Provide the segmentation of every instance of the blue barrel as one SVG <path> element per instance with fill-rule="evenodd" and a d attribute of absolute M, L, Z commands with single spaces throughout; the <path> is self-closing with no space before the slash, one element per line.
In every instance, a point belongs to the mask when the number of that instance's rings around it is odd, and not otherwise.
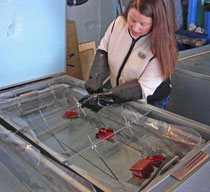
<path fill-rule="evenodd" d="M 196 20 L 197 6 L 197 0 L 189 0 L 188 3 L 188 19 L 187 23 L 188 25 L 191 24 L 195 24 L 196 26 Z"/>
<path fill-rule="evenodd" d="M 205 14 L 205 18 L 204 27 L 208 35 L 208 38 L 206 39 L 210 40 L 210 2 L 205 2 L 204 5 Z"/>

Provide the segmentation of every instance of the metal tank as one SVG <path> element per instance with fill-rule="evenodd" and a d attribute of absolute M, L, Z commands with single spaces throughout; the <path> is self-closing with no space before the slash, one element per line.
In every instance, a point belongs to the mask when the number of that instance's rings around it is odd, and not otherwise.
<path fill-rule="evenodd" d="M 177 66 L 173 75 L 172 76 L 172 85 L 173 87 L 171 95 L 171 100 L 168 106 L 168 110 L 175 113 L 180 115 L 194 120 L 205 124 L 210 125 L 210 65 L 210 44 L 202 47 L 192 49 L 179 52 L 179 60 Z"/>
<path fill-rule="evenodd" d="M 97 113 L 93 112 L 88 109 L 80 107 L 78 100 L 87 94 L 83 86 L 83 82 L 68 76 L 64 76 L 17 87 L 0 93 L 0 124 L 14 134 L 24 138 L 32 146 L 48 157 L 51 161 L 59 163 L 60 166 L 66 168 L 86 180 L 94 187 L 94 190 L 111 191 L 142 191 L 154 188 L 161 181 L 166 179 L 175 188 L 189 178 L 196 170 L 194 169 L 180 181 L 172 175 L 176 168 L 180 167 L 183 162 L 191 158 L 196 154 L 201 151 L 203 147 L 207 146 L 210 136 L 210 131 L 209 126 L 157 108 L 143 103 L 131 102 L 124 104 L 105 107 Z M 165 158 L 159 167 L 153 166 L 153 171 L 145 178 L 141 178 L 134 176 L 130 168 L 140 160 L 144 160 L 155 155 L 159 155 Z M 97 137 L 101 128 L 112 129 L 112 134 L 102 138 Z M 65 118 L 65 113 L 70 111 L 76 112 L 79 116 L 77 117 Z M 205 153 L 205 159 L 197 162 L 205 163 L 208 158 L 208 153 Z"/>

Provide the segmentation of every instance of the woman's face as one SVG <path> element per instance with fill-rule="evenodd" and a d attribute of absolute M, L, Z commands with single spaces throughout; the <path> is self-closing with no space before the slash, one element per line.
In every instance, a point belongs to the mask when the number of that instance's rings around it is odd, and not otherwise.
<path fill-rule="evenodd" d="M 146 34 L 149 33 L 152 27 L 152 19 L 153 18 L 142 15 L 139 11 L 134 8 L 131 8 L 128 13 L 127 21 L 128 23 L 128 27 L 130 31 L 132 36 L 134 37 L 138 37 Z"/>

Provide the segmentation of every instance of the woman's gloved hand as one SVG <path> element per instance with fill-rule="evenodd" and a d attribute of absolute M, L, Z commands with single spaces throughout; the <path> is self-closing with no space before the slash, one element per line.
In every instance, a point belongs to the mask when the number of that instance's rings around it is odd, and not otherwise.
<path fill-rule="evenodd" d="M 127 82 L 111 89 L 105 92 L 94 94 L 89 94 L 84 97 L 79 101 L 82 105 L 82 107 L 85 107 L 90 109 L 93 111 L 97 112 L 105 106 L 112 105 L 110 104 L 122 103 L 128 101 L 134 101 L 142 98 L 142 92 L 141 87 L 137 80 L 132 80 L 134 81 Z"/>
<path fill-rule="evenodd" d="M 96 93 L 102 92 L 103 88 L 103 84 L 104 80 L 108 77 L 110 71 L 109 68 L 108 63 L 107 52 L 106 52 L 102 50 L 98 49 L 96 53 L 96 54 L 89 76 L 89 78 L 85 84 L 85 89 L 86 87 L 87 92 L 91 94 Z"/>
<path fill-rule="evenodd" d="M 90 109 L 95 112 L 97 112 L 103 108 L 105 106 L 107 106 L 115 102 L 114 101 L 112 98 L 111 98 L 104 96 L 107 94 L 105 93 L 101 93 L 97 94 L 89 94 L 85 96 L 79 101 L 82 105 L 82 107 L 85 107 Z"/>

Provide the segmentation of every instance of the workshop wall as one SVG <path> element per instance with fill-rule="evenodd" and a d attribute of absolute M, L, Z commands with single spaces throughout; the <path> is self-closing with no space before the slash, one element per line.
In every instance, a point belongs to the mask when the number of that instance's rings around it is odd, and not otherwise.
<path fill-rule="evenodd" d="M 97 47 L 99 43 L 111 21 L 116 18 L 116 12 L 117 0 L 89 0 L 89 1 L 81 5 L 77 6 L 70 6 L 72 7 L 67 6 L 67 20 L 74 20 L 76 23 L 78 39 L 78 44 L 85 43 L 91 41 L 96 41 L 96 45 Z"/>

